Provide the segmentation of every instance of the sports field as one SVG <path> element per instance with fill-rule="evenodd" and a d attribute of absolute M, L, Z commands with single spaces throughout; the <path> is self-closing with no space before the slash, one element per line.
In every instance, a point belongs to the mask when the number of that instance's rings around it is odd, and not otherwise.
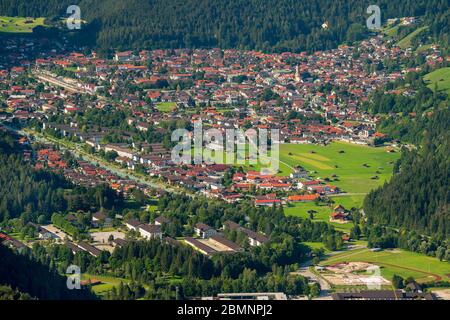
<path fill-rule="evenodd" d="M 400 249 L 384 250 L 377 252 L 373 252 L 369 249 L 359 249 L 336 254 L 321 262 L 321 265 L 330 265 L 343 262 L 367 262 L 375 264 L 381 267 L 381 275 L 390 281 L 394 274 L 400 275 L 404 278 L 411 277 L 415 278 L 419 282 L 427 282 L 435 280 L 441 280 L 450 281 L 450 263 L 440 261 L 436 258 L 417 253 L 406 251 Z"/>
<path fill-rule="evenodd" d="M 31 33 L 33 28 L 37 26 L 44 26 L 44 18 L 34 18 L 14 17 L 0 16 L 0 32 L 9 33 Z"/>
<path fill-rule="evenodd" d="M 156 105 L 157 110 L 161 112 L 172 112 L 176 107 L 176 103 L 174 102 L 161 102 Z"/>
<path fill-rule="evenodd" d="M 450 67 L 445 67 L 447 68 L 441 68 L 434 71 L 430 73 L 425 76 L 424 77 L 425 82 L 428 83 L 428 87 L 432 90 L 436 89 L 435 88 L 435 84 L 437 84 L 437 87 L 438 91 L 443 91 L 450 95 Z"/>

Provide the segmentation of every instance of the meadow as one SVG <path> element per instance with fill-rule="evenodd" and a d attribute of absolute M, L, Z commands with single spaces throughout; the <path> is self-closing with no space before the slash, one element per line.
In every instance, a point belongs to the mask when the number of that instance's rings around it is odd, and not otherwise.
<path fill-rule="evenodd" d="M 391 177 L 394 163 L 400 156 L 399 152 L 390 153 L 383 147 L 376 148 L 372 147 L 341 142 L 334 142 L 326 146 L 316 145 L 280 144 L 280 175 L 287 175 L 292 172 L 294 167 L 301 166 L 305 168 L 311 176 L 322 179 L 329 178 L 330 184 L 338 186 L 345 194 L 333 195 L 329 197 L 335 202 L 330 206 L 309 202 L 292 204 L 284 208 L 285 214 L 306 218 L 310 218 L 309 210 L 314 210 L 314 220 L 328 222 L 332 211 L 333 207 L 339 204 L 348 209 L 362 207 L 365 195 L 371 190 L 381 185 Z M 348 232 L 353 226 L 353 222 L 343 223 L 332 223 L 336 229 Z"/>
<path fill-rule="evenodd" d="M 117 289 L 122 281 L 122 283 L 126 283 L 130 282 L 128 280 L 110 276 L 105 276 L 86 274 L 82 274 L 81 276 L 81 280 L 88 280 L 95 281 L 97 280 L 101 282 L 101 284 L 93 285 L 92 287 L 92 291 L 97 295 L 103 295 L 112 290 L 115 286 Z"/>
<path fill-rule="evenodd" d="M 450 263 L 445 261 L 440 261 L 436 258 L 417 253 L 406 251 L 400 249 L 384 250 L 378 252 L 374 252 L 369 249 L 357 249 L 333 255 L 321 262 L 321 265 L 325 266 L 345 262 L 367 262 L 372 263 L 381 267 L 381 275 L 390 281 L 395 273 L 403 278 L 412 277 L 421 283 L 441 280 L 446 281 L 450 281 Z"/>
<path fill-rule="evenodd" d="M 45 26 L 44 18 L 34 18 L 14 17 L 0 16 L 0 33 L 31 33 L 33 28 L 37 26 Z"/>
<path fill-rule="evenodd" d="M 424 77 L 425 82 L 428 83 L 428 87 L 432 90 L 436 89 L 435 88 L 435 84 L 437 84 L 437 89 L 439 92 L 443 91 L 450 95 L 450 67 L 444 67 L 446 68 L 441 68 L 434 71 L 428 74 Z"/>
<path fill-rule="evenodd" d="M 174 102 L 161 102 L 156 105 L 156 109 L 161 112 L 172 112 L 176 107 L 176 103 Z"/>
<path fill-rule="evenodd" d="M 323 179 L 327 178 L 330 179 L 330 183 L 337 186 L 344 191 L 348 193 L 364 194 L 381 185 L 390 178 L 395 161 L 401 156 L 398 152 L 390 153 L 383 147 L 376 148 L 372 147 L 341 142 L 334 142 L 326 146 L 316 145 L 310 145 L 284 144 L 280 145 L 280 175 L 286 175 L 293 171 L 291 167 L 302 166 L 309 171 L 312 176 Z M 353 198 L 358 202 L 359 198 Z"/>

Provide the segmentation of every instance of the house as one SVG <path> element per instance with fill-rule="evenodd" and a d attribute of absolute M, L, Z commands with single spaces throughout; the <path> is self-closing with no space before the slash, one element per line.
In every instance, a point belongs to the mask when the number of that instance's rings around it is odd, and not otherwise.
<path fill-rule="evenodd" d="M 126 245 L 127 243 L 127 241 L 123 239 L 119 238 L 115 238 L 114 240 L 113 238 L 112 244 L 114 247 L 118 247 L 120 248 Z"/>
<path fill-rule="evenodd" d="M 139 221 L 135 219 L 130 219 L 125 222 L 126 227 L 131 230 L 138 231 L 140 225 L 142 225 L 143 224 Z"/>
<path fill-rule="evenodd" d="M 216 230 L 209 226 L 203 223 L 197 223 L 194 227 L 194 231 L 196 234 L 198 236 L 204 239 L 216 234 L 217 233 Z"/>
<path fill-rule="evenodd" d="M 96 212 L 98 213 L 94 213 L 92 217 L 92 224 L 94 227 L 98 227 L 103 225 L 107 225 L 111 224 L 112 219 L 107 216 L 104 213 L 100 212 Z"/>
<path fill-rule="evenodd" d="M 269 241 L 269 239 L 265 236 L 261 234 L 248 229 L 244 229 L 243 232 L 247 235 L 249 242 L 250 246 L 259 246 Z"/>
<path fill-rule="evenodd" d="M 151 239 L 162 239 L 162 235 L 161 225 L 153 225 L 143 224 L 139 226 L 139 231 L 142 237 L 150 240 Z"/>
<path fill-rule="evenodd" d="M 162 225 L 166 223 L 169 223 L 170 221 L 169 219 L 163 216 L 159 216 L 155 218 L 155 225 Z"/>
<path fill-rule="evenodd" d="M 343 206 L 339 205 L 335 207 L 331 215 L 330 221 L 342 223 L 346 222 L 349 220 L 351 220 L 351 216 L 350 214 Z"/>
<path fill-rule="evenodd" d="M 62 238 L 56 234 L 50 231 L 43 227 L 39 227 L 38 235 L 40 239 L 48 240 L 53 239 L 59 240 Z"/>

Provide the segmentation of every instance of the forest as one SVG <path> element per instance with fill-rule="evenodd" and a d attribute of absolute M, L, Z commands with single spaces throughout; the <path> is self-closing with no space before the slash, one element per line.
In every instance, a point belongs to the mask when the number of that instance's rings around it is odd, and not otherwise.
<path fill-rule="evenodd" d="M 50 222 L 52 214 L 56 212 L 64 212 L 81 210 L 94 212 L 102 208 L 110 210 L 120 208 L 123 198 L 106 185 L 101 185 L 94 188 L 87 188 L 75 186 L 61 175 L 45 170 L 35 170 L 31 163 L 23 159 L 21 152 L 22 148 L 15 144 L 14 138 L 8 133 L 0 132 L 0 224 L 5 223 L 12 219 L 20 218 L 24 225 L 29 222 L 46 223 Z"/>
<path fill-rule="evenodd" d="M 368 110 L 379 115 L 382 119 L 379 126 L 381 131 L 396 139 L 410 144 L 403 148 L 401 157 L 394 168 L 394 174 L 391 180 L 383 186 L 371 192 L 366 198 L 364 204 L 364 209 L 367 215 L 369 224 L 386 225 L 437 237 L 443 239 L 450 239 L 450 159 L 448 150 L 450 150 L 450 136 L 448 128 L 450 121 L 449 97 L 444 94 L 433 91 L 424 86 L 422 76 L 415 74 L 409 74 L 404 81 L 399 81 L 393 89 L 403 88 L 407 85 L 415 93 L 413 97 L 407 99 L 396 97 L 389 93 L 374 93 Z"/>
<path fill-rule="evenodd" d="M 108 1 L 90 0 L 5 0 L 0 3 L 0 15 L 17 16 L 47 17 L 47 25 L 58 25 L 61 17 L 67 17 L 66 10 L 69 5 L 78 4 L 81 9 L 81 17 L 86 23 L 76 38 L 80 45 L 85 40 L 96 46 L 99 52 L 107 53 L 114 49 L 124 50 L 133 49 L 218 47 L 224 48 L 255 49 L 267 52 L 300 51 L 314 51 L 334 48 L 340 44 L 361 39 L 367 35 L 366 20 L 369 16 L 366 11 L 371 2 L 358 0 L 303 0 L 238 0 L 230 1 L 210 0 L 206 1 L 192 0 L 112 0 Z M 447 46 L 449 42 L 448 19 L 450 10 L 447 0 L 409 0 L 399 1 L 381 0 L 377 2 L 381 9 L 383 23 L 389 18 L 411 16 L 423 16 L 425 24 L 429 25 L 428 34 Z M 327 27 L 321 27 L 325 23 Z"/>
<path fill-rule="evenodd" d="M 17 254 L 5 246 L 0 245 L 0 255 L 1 259 L 0 268 L 0 299 L 10 297 L 18 299 L 28 299 L 32 298 L 43 299 L 97 299 L 89 290 L 67 290 L 66 277 L 61 276 L 55 269 L 38 261 L 29 253 Z"/>

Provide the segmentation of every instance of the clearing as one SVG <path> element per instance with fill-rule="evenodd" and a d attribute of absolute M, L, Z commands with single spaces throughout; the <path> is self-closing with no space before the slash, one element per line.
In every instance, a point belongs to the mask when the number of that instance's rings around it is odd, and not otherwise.
<path fill-rule="evenodd" d="M 439 92 L 443 91 L 450 95 L 450 67 L 444 67 L 446 68 L 441 68 L 434 71 L 424 76 L 424 79 L 430 89 L 433 90 L 435 89 L 435 84 L 437 84 L 437 89 Z"/>
<path fill-rule="evenodd" d="M 37 26 L 45 26 L 44 19 L 46 18 L 34 18 L 16 17 L 0 16 L 0 32 L 9 33 L 32 33 L 33 28 Z"/>

